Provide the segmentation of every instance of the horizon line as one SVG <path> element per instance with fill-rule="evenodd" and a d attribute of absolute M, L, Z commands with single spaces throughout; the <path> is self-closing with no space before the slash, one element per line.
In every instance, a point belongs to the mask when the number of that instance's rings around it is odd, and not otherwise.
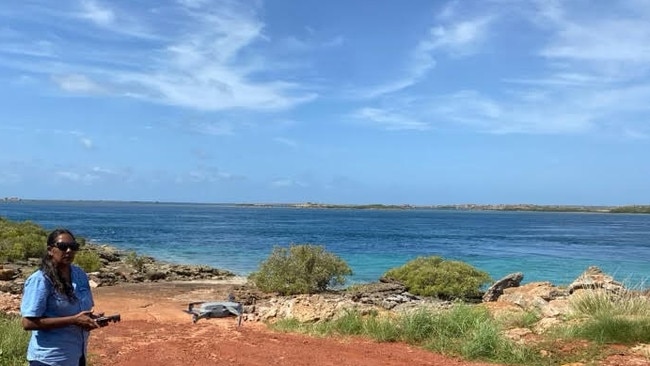
<path fill-rule="evenodd" d="M 455 203 L 433 204 L 420 204 L 402 203 L 398 204 L 384 203 L 329 203 L 308 201 L 300 202 L 206 202 L 184 201 L 135 200 L 105 199 L 52 199 L 9 197 L 0 198 L 0 202 L 42 201 L 55 202 L 79 202 L 122 203 L 164 204 L 190 204 L 213 205 L 240 205 L 263 206 L 301 206 L 305 207 L 314 206 L 379 206 L 408 208 L 429 207 L 505 207 L 522 206 L 545 207 L 555 207 L 578 208 L 582 207 L 595 208 L 610 208 L 625 207 L 650 206 L 650 204 L 601 205 L 597 204 L 547 204 L 525 203 Z"/>

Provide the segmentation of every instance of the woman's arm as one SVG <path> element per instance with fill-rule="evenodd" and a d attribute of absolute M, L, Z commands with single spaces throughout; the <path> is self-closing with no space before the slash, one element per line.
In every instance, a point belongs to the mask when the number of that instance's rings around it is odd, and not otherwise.
<path fill-rule="evenodd" d="M 62 317 L 22 317 L 22 325 L 25 330 L 45 330 L 59 328 L 72 325 L 78 326 L 86 330 L 91 330 L 99 327 L 95 320 L 91 317 L 92 311 L 84 311 L 72 316 Z"/>

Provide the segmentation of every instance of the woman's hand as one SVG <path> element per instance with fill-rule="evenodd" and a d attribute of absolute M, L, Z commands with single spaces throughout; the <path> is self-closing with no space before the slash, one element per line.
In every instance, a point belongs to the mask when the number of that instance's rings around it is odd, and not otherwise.
<path fill-rule="evenodd" d="M 74 316 L 74 324 L 88 331 L 99 328 L 99 324 L 95 320 L 92 311 L 83 311 Z"/>

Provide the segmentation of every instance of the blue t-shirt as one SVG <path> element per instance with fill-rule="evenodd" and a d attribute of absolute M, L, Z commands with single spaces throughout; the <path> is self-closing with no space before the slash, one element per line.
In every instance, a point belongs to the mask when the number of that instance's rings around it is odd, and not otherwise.
<path fill-rule="evenodd" d="M 76 300 L 70 301 L 67 296 L 56 291 L 52 283 L 40 269 L 26 279 L 21 306 L 21 317 L 61 317 L 75 315 L 82 311 L 92 310 L 94 304 L 88 278 L 85 272 L 79 267 L 71 265 L 71 278 Z M 86 353 L 89 332 L 77 326 L 71 325 L 65 327 L 47 330 L 38 330 L 32 331 L 26 358 L 30 361 L 39 361 L 54 366 L 78 366 L 80 357 Z"/>

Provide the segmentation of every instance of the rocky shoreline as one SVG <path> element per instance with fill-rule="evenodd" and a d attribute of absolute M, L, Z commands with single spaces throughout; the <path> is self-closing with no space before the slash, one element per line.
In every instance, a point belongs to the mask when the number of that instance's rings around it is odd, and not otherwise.
<path fill-rule="evenodd" d="M 250 321 L 272 321 L 276 319 L 291 317 L 301 321 L 315 321 L 332 319 L 345 310 L 354 310 L 366 313 L 407 311 L 424 307 L 443 308 L 451 306 L 453 302 L 416 296 L 409 293 L 403 284 L 383 281 L 353 286 L 347 290 L 308 295 L 282 296 L 262 293 L 246 283 L 246 279 L 228 271 L 200 265 L 183 265 L 164 262 L 151 257 L 139 256 L 109 246 L 88 243 L 83 249 L 95 252 L 99 256 L 102 265 L 99 271 L 88 273 L 92 287 L 113 286 L 128 283 L 185 282 L 228 284 L 230 292 L 245 308 L 244 319 Z M 541 315 L 538 327 L 540 332 L 562 321 L 562 317 L 568 314 L 570 298 L 584 291 L 597 289 L 618 296 L 632 291 L 596 267 L 589 267 L 573 283 L 565 287 L 556 286 L 549 282 L 535 282 L 522 285 L 524 273 L 513 273 L 497 281 L 479 298 L 472 302 L 479 303 L 494 312 L 520 313 L 533 311 Z M 0 264 L 0 312 L 17 312 L 25 279 L 37 268 L 41 259 L 34 258 L 23 262 Z M 650 297 L 650 289 L 635 292 L 640 296 Z"/>
<path fill-rule="evenodd" d="M 98 271 L 88 273 L 92 287 L 111 286 L 121 283 L 132 283 L 170 281 L 219 280 L 231 279 L 237 276 L 233 272 L 200 265 L 188 265 L 176 264 L 160 261 L 148 256 L 141 256 L 106 245 L 87 243 L 83 249 L 97 254 L 101 262 L 101 266 Z M 15 294 L 22 293 L 22 288 L 27 277 L 36 270 L 41 260 L 40 258 L 31 258 L 26 261 L 0 264 L 0 292 Z"/>

